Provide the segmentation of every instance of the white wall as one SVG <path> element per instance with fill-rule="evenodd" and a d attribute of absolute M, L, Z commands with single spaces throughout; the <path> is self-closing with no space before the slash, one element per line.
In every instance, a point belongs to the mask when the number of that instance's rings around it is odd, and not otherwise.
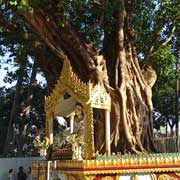
<path fill-rule="evenodd" d="M 8 180 L 8 177 L 9 169 L 13 169 L 16 170 L 17 173 L 18 171 L 19 166 L 23 166 L 24 168 L 24 170 L 27 174 L 28 169 L 31 165 L 31 162 L 36 160 L 40 160 L 43 158 L 37 157 L 24 157 L 20 158 L 0 158 L 0 180 Z"/>

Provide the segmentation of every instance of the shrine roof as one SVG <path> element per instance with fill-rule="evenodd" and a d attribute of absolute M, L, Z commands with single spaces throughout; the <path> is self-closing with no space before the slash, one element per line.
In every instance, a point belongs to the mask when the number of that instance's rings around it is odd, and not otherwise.
<path fill-rule="evenodd" d="M 60 77 L 59 78 L 55 87 L 50 95 L 51 96 L 46 97 L 45 102 L 45 111 L 55 113 L 55 115 L 66 115 L 71 114 L 77 103 L 86 104 L 90 103 L 91 107 L 105 109 L 110 109 L 111 107 L 111 99 L 104 86 L 99 84 L 95 85 L 94 86 L 91 82 L 87 83 L 82 82 L 78 77 L 73 71 L 70 63 L 68 59 L 65 59 L 64 62 Z M 68 93 L 70 97 L 68 98 L 64 98 L 64 94 Z M 66 109 L 66 112 L 62 111 L 62 108 Z M 70 108 L 68 112 L 66 108 Z"/>

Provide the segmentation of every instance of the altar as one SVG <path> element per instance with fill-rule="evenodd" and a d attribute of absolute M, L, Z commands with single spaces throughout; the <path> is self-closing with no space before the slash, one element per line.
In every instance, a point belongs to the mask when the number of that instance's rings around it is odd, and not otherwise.
<path fill-rule="evenodd" d="M 46 160 L 33 162 L 32 165 L 32 172 L 35 180 L 58 180 L 58 178 L 62 180 L 176 180 L 180 179 L 180 153 L 171 153 L 167 154 L 163 153 L 155 154 L 139 154 L 137 155 L 123 154 L 111 152 L 111 119 L 110 115 L 111 109 L 111 98 L 105 87 L 101 84 L 94 85 L 90 82 L 86 83 L 82 82 L 73 71 L 71 66 L 68 60 L 64 60 L 63 68 L 61 74 L 53 91 L 50 96 L 46 97 L 45 101 L 46 123 L 46 134 L 49 144 Z M 54 118 L 57 118 L 62 116 L 66 123 L 59 135 L 57 146 L 54 145 L 57 140 L 54 135 L 53 126 Z M 103 134 L 98 139 L 96 135 L 99 131 Z M 102 141 L 102 147 L 97 145 L 99 141 Z M 98 122 L 99 123 L 96 130 L 94 125 Z"/>

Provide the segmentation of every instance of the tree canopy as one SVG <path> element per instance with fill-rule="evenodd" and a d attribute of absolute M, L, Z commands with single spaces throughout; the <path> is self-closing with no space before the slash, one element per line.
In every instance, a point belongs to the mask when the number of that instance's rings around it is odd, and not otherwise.
<path fill-rule="evenodd" d="M 116 151 L 137 153 L 145 150 L 154 151 L 151 138 L 152 134 L 147 124 L 151 123 L 151 119 L 149 113 L 152 112 L 151 91 L 152 86 L 156 80 L 156 76 L 153 69 L 155 69 L 158 77 L 154 90 L 154 99 L 155 107 L 157 108 L 164 103 L 160 99 L 168 101 L 169 95 L 175 93 L 175 79 L 180 76 L 175 73 L 175 64 L 179 64 L 179 58 L 180 42 L 179 38 L 180 30 L 180 4 L 178 0 L 171 1 L 169 0 L 133 0 L 129 1 L 117 0 L 112 1 L 104 0 L 44 0 L 40 1 L 30 0 L 13 0 L 5 1 L 1 0 L 0 12 L 1 16 L 0 23 L 0 43 L 1 41 L 0 53 L 2 56 L 9 53 L 6 63 L 15 62 L 17 69 L 14 73 L 9 71 L 6 81 L 12 81 L 12 78 L 17 79 L 16 92 L 14 99 L 15 105 L 25 100 L 18 99 L 18 92 L 24 88 L 24 84 L 27 86 L 31 84 L 29 73 L 35 66 L 44 75 L 47 81 L 49 92 L 53 88 L 60 73 L 63 61 L 67 57 L 70 61 L 74 70 L 83 81 L 88 82 L 90 78 L 94 83 L 102 82 L 110 93 L 113 101 L 112 108 L 112 116 L 114 120 L 112 126 L 111 132 L 113 137 L 112 148 Z M 104 56 L 103 67 L 103 72 L 99 72 L 96 57 L 102 55 Z M 21 111 L 12 108 L 11 111 L 12 116 L 21 112 Z M 148 132 L 148 139 L 143 135 Z M 97 128 L 101 125 L 97 123 Z M 127 140 L 127 145 L 123 142 Z"/>

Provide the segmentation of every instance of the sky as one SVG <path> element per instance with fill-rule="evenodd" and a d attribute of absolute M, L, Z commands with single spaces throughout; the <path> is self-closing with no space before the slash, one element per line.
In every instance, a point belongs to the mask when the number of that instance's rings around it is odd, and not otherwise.
<path fill-rule="evenodd" d="M 5 83 L 3 80 L 6 74 L 6 72 L 3 68 L 1 69 L 0 70 L 0 87 L 6 86 L 4 87 L 9 88 L 16 85 L 16 81 L 14 81 L 14 82 L 10 84 L 11 83 Z M 36 78 L 38 82 L 45 82 L 45 78 L 40 74 L 37 74 Z M 13 70 L 13 69 L 14 68 L 10 69 Z"/>
<path fill-rule="evenodd" d="M 14 66 L 13 65 L 13 64 L 2 63 L 2 62 L 6 62 L 6 59 L 9 58 L 9 54 L 8 53 L 4 56 L 0 56 L 0 63 L 1 61 L 0 66 L 0 87 L 6 86 L 4 87 L 8 88 L 16 85 L 16 81 L 14 81 L 14 82 L 10 84 L 11 83 L 5 83 L 3 80 L 6 75 L 6 69 L 5 71 L 6 66 L 9 70 L 10 71 L 14 71 L 16 70 Z M 37 81 L 40 82 L 45 82 L 45 79 L 39 72 L 36 77 Z"/>
<path fill-rule="evenodd" d="M 14 70 L 12 65 L 6 63 L 2 63 L 7 61 L 5 61 L 6 59 L 7 57 L 8 59 L 9 54 L 8 54 L 4 56 L 0 56 L 0 64 L 1 62 L 0 67 L 0 87 L 4 86 L 8 87 L 7 88 L 15 85 L 16 83 L 16 81 L 11 84 L 9 83 L 5 83 L 3 80 L 6 74 L 6 70 L 4 68 L 8 67 L 9 69 L 13 71 Z"/>

